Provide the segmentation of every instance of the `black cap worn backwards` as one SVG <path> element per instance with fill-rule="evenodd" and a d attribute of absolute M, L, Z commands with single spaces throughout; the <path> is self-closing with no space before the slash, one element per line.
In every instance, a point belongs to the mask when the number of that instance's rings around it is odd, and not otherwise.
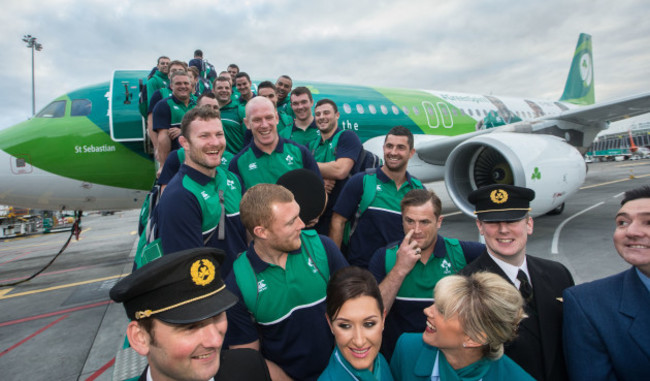
<path fill-rule="evenodd" d="M 530 210 L 530 203 L 535 197 L 535 192 L 528 188 L 509 185 L 495 184 L 475 190 L 469 194 L 468 201 L 475 205 L 475 213 L 479 220 L 488 222 L 515 221 L 523 219 Z"/>
<path fill-rule="evenodd" d="M 196 248 L 165 255 L 145 265 L 120 281 L 110 291 L 110 298 L 116 302 L 123 303 L 128 317 L 133 321 L 148 317 L 153 317 L 168 323 L 177 324 L 187 324 L 197 322 L 214 316 L 233 306 L 239 299 L 226 289 L 220 274 L 219 268 L 225 257 L 225 253 L 221 250 L 213 248 Z"/>

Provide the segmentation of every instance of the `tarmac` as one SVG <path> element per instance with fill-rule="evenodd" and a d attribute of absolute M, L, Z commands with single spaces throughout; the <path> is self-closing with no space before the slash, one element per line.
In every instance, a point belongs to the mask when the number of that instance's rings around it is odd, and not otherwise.
<path fill-rule="evenodd" d="M 138 209 L 107 216 L 92 214 L 83 217 L 80 241 L 73 240 L 65 252 L 48 268 L 34 279 L 13 287 L 0 287 L 0 379 L 5 380 L 112 380 L 114 371 L 128 370 L 125 364 L 135 365 L 133 361 L 118 360 L 116 368 L 115 357 L 124 342 L 124 332 L 128 321 L 121 306 L 110 302 L 108 291 L 116 282 L 131 271 L 137 235 Z M 569 268 L 578 284 L 618 273 L 630 267 L 616 253 L 611 239 L 614 228 L 614 216 L 619 207 L 622 193 L 626 190 L 650 183 L 650 160 L 590 164 L 586 182 L 567 202 L 563 213 L 556 216 L 541 216 L 535 219 L 533 235 L 528 240 L 527 253 L 561 262 Z M 0 285 L 26 278 L 42 268 L 53 258 L 70 234 L 64 232 L 9 239 L 0 241 Z M 442 183 L 433 183 L 428 185 L 442 196 L 444 220 L 439 234 L 465 240 L 478 240 L 478 235 L 474 221 L 461 213 L 452 205 Z"/>

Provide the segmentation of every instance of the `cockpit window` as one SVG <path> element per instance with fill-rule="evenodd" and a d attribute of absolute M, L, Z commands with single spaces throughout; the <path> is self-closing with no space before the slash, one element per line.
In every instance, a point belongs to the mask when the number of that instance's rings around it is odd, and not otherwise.
<path fill-rule="evenodd" d="M 60 101 L 55 101 L 51 103 L 39 112 L 36 116 L 38 118 L 59 118 L 65 116 L 66 100 L 58 100 Z"/>
<path fill-rule="evenodd" d="M 71 105 L 71 116 L 85 116 L 89 115 L 92 109 L 92 102 L 87 99 L 73 99 Z"/>

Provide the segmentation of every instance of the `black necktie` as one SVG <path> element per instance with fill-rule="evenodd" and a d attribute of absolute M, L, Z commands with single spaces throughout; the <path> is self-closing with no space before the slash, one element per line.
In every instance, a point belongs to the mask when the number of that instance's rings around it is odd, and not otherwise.
<path fill-rule="evenodd" d="M 520 269 L 517 274 L 517 278 L 520 282 L 520 286 L 519 289 L 522 296 L 526 302 L 530 302 L 531 298 L 532 300 L 533 292 L 532 287 L 529 281 L 527 276 L 524 271 Z"/>

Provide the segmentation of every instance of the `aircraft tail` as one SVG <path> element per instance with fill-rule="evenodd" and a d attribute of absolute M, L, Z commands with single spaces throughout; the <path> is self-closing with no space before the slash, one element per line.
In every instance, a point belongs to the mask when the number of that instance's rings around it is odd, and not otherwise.
<path fill-rule="evenodd" d="M 592 43 L 591 36 L 585 33 L 581 33 L 576 47 L 572 63 L 563 94 L 559 101 L 567 102 L 582 105 L 588 105 L 595 103 L 594 78 L 593 64 Z"/>
<path fill-rule="evenodd" d="M 632 153 L 636 153 L 637 152 L 639 148 L 636 145 L 633 139 L 632 133 L 630 128 L 630 130 L 628 130 L 628 134 L 630 143 L 630 150 Z"/>

